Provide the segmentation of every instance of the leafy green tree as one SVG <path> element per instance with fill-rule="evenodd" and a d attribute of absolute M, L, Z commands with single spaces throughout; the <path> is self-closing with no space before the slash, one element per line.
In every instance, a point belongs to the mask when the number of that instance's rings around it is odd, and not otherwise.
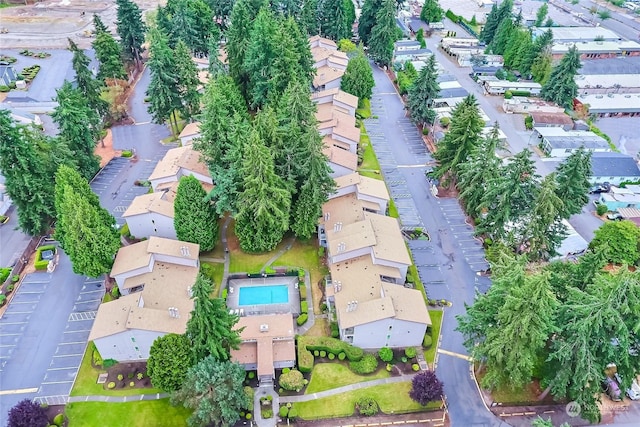
<path fill-rule="evenodd" d="M 63 227 L 64 233 L 64 239 L 63 246 L 72 263 L 74 273 L 92 277 L 98 277 L 109 272 L 113 264 L 114 256 L 120 246 L 120 238 L 119 234 L 112 225 L 105 222 L 101 209 L 93 206 L 89 200 L 77 194 L 71 186 L 67 185 L 61 189 L 57 189 L 57 193 L 62 191 L 62 203 L 57 209 L 57 227 Z"/>
<path fill-rule="evenodd" d="M 472 151 L 467 161 L 460 165 L 460 170 L 458 176 L 458 188 L 460 188 L 460 198 L 463 202 L 467 213 L 475 218 L 479 218 L 482 212 L 482 204 L 489 185 L 498 178 L 501 164 L 500 160 L 495 153 L 497 148 L 501 147 L 499 136 L 499 129 L 497 121 L 493 128 L 480 142 L 477 149 Z"/>
<path fill-rule="evenodd" d="M 370 64 L 361 47 L 357 52 L 355 56 L 351 57 L 348 64 L 344 75 L 341 80 L 341 89 L 346 92 L 358 97 L 360 103 L 365 99 L 370 99 L 372 95 L 372 90 L 375 85 Z"/>
<path fill-rule="evenodd" d="M 517 28 L 513 20 L 510 17 L 502 20 L 497 29 L 495 35 L 493 39 L 489 45 L 489 48 L 493 54 L 503 55 L 506 49 L 509 42 L 513 36 Z"/>
<path fill-rule="evenodd" d="M 208 42 L 209 38 L 214 32 L 219 33 L 212 18 L 213 13 L 208 4 L 203 0 L 169 0 L 162 12 L 167 19 L 167 23 L 170 31 L 164 33 L 168 36 L 170 48 L 175 49 L 179 40 L 182 40 L 195 55 L 203 55 L 208 53 Z"/>
<path fill-rule="evenodd" d="M 531 48 L 525 51 L 519 51 L 524 54 L 521 56 L 522 60 L 519 69 L 523 75 L 530 75 L 532 67 L 538 57 L 544 52 L 549 52 L 553 42 L 553 34 L 551 29 L 549 29 L 542 34 L 538 36 L 535 40 L 531 41 Z M 530 34 L 528 39 L 531 39 Z"/>
<path fill-rule="evenodd" d="M 549 80 L 551 74 L 552 68 L 552 56 L 550 52 L 541 52 L 539 56 L 535 60 L 531 67 L 531 73 L 534 80 L 544 86 Z"/>
<path fill-rule="evenodd" d="M 425 0 L 425 1 L 420 13 L 420 19 L 427 23 L 438 22 L 442 21 L 444 15 L 444 11 L 440 6 L 437 0 Z"/>
<path fill-rule="evenodd" d="M 174 60 L 174 66 L 177 72 L 177 87 L 180 99 L 180 105 L 178 109 L 183 119 L 192 120 L 200 113 L 200 94 L 198 91 L 199 82 L 197 68 L 191 57 L 189 50 L 185 42 L 179 40 L 173 52 Z"/>
<path fill-rule="evenodd" d="M 121 51 L 120 47 L 111 34 L 106 31 L 99 31 L 92 45 L 95 51 L 99 64 L 99 70 L 97 75 L 97 79 L 103 82 L 107 79 L 126 79 L 127 75 L 121 57 Z"/>
<path fill-rule="evenodd" d="M 467 161 L 470 154 L 477 146 L 481 137 L 481 131 L 484 126 L 484 123 L 481 118 L 476 98 L 472 95 L 469 95 L 460 103 L 454 108 L 449 132 L 445 136 L 438 146 L 435 156 L 438 163 L 432 174 L 436 178 L 447 177 L 447 181 L 456 177 L 459 171 L 459 166 Z"/>
<path fill-rule="evenodd" d="M 268 149 L 261 140 L 257 131 L 253 130 L 249 137 L 242 166 L 242 171 L 244 190 L 239 196 L 238 209 L 235 231 L 243 251 L 250 252 L 264 252 L 272 250 L 282 240 L 284 233 L 288 230 L 291 201 L 291 195 L 284 183 L 274 171 L 274 161 Z"/>
<path fill-rule="evenodd" d="M 358 34 L 362 43 L 368 45 L 370 34 L 371 36 L 371 31 L 376 22 L 376 16 L 382 5 L 382 0 L 365 0 L 361 12 L 358 23 Z"/>
<path fill-rule="evenodd" d="M 486 339 L 479 351 L 486 354 L 486 362 L 487 370 L 482 382 L 483 386 L 491 388 L 501 385 L 508 385 L 512 390 L 520 389 L 530 383 L 535 372 L 539 371 L 540 362 L 546 355 L 547 342 L 557 330 L 556 319 L 559 303 L 549 284 L 548 275 L 542 274 L 525 277 L 523 269 L 517 268 L 518 273 L 522 275 L 507 291 L 505 300 L 496 317 L 496 323 L 488 329 Z"/>
<path fill-rule="evenodd" d="M 56 100 L 59 104 L 54 110 L 52 117 L 59 130 L 58 136 L 64 140 L 73 153 L 80 172 L 84 178 L 91 179 L 100 168 L 98 157 L 93 153 L 101 130 L 101 119 L 96 111 L 88 105 L 88 100 L 78 89 L 74 89 L 69 82 L 65 81 L 61 88 L 57 90 Z"/>
<path fill-rule="evenodd" d="M 421 70 L 414 82 L 408 89 L 407 104 L 413 122 L 424 126 L 429 123 L 433 124 L 436 118 L 436 114 L 432 107 L 434 99 L 438 96 L 440 89 L 437 80 L 437 67 L 435 59 L 435 55 L 431 55 L 427 63 Z"/>
<path fill-rule="evenodd" d="M 535 173 L 535 165 L 531 159 L 531 152 L 527 148 L 515 156 L 507 165 L 500 168 L 497 179 L 489 184 L 482 205 L 487 214 L 478 227 L 479 232 L 485 232 L 495 239 L 505 239 L 505 243 L 512 245 L 522 236 L 524 227 L 531 216 L 531 211 L 535 198 L 539 178 Z"/>
<path fill-rule="evenodd" d="M 382 6 L 376 15 L 376 23 L 372 28 L 369 43 L 369 50 L 370 54 L 375 61 L 386 66 L 390 65 L 392 61 L 394 44 L 397 39 L 398 33 L 395 19 L 396 5 L 395 0 L 383 0 Z"/>
<path fill-rule="evenodd" d="M 149 357 L 147 361 L 147 372 L 152 382 L 153 386 L 167 392 L 173 392 L 181 389 L 184 383 L 187 372 L 193 365 L 193 354 L 191 348 L 191 343 L 186 335 L 168 334 L 167 335 L 156 338 L 151 347 Z"/>
<path fill-rule="evenodd" d="M 178 240 L 200 244 L 200 250 L 204 252 L 212 250 L 217 240 L 217 224 L 215 211 L 211 203 L 207 198 L 207 195 L 200 182 L 194 176 L 184 176 L 180 179 L 174 204 L 174 223 L 176 234 Z"/>
<path fill-rule="evenodd" d="M 145 33 L 146 27 L 142 20 L 141 11 L 137 5 L 131 0 L 116 0 L 117 8 L 117 32 L 120 37 L 120 43 L 122 47 L 122 51 L 126 59 L 139 65 L 141 61 L 142 46 L 145 39 Z"/>
<path fill-rule="evenodd" d="M 542 25 L 548 13 L 548 4 L 546 3 L 542 3 L 542 4 L 536 13 L 536 18 L 534 26 L 539 27 Z"/>
<path fill-rule="evenodd" d="M 575 151 L 558 166 L 556 175 L 557 187 L 556 193 L 563 202 L 563 209 L 560 214 L 562 218 L 568 219 L 571 215 L 579 213 L 589 200 L 588 193 L 591 185 L 588 179 L 592 174 L 591 169 L 591 152 L 581 148 Z"/>
<path fill-rule="evenodd" d="M 194 301 L 194 309 L 187 323 L 186 336 L 191 342 L 191 347 L 193 355 L 193 360 L 199 361 L 209 356 L 218 361 L 229 361 L 231 349 L 238 349 L 240 344 L 240 330 L 232 329 L 238 321 L 238 316 L 229 313 L 224 300 L 220 298 L 210 298 L 213 291 L 212 282 L 200 273 L 191 289 Z M 188 380 L 183 384 L 188 385 Z"/>
<path fill-rule="evenodd" d="M 346 38 L 351 40 L 352 34 L 352 28 L 355 17 L 351 11 L 353 4 L 351 1 L 339 0 L 320 0 L 318 7 L 321 34 L 335 41 Z"/>
<path fill-rule="evenodd" d="M 530 219 L 526 223 L 525 232 L 520 244 L 525 246 L 530 259 L 534 260 L 547 259 L 556 254 L 556 250 L 564 237 L 566 229 L 562 222 L 562 212 L 564 212 L 564 205 L 563 200 L 558 197 L 557 193 L 558 189 L 554 172 L 543 179 L 537 191 L 531 212 L 532 212 Z"/>
<path fill-rule="evenodd" d="M 182 104 L 178 79 L 178 71 L 175 66 L 174 55 L 168 45 L 167 38 L 156 29 L 152 29 L 150 33 L 150 58 L 148 62 L 151 73 L 151 79 L 148 87 L 146 93 L 150 99 L 148 111 L 152 116 L 155 123 L 161 124 L 168 120 L 171 121 L 172 132 L 177 133 L 177 121 L 175 115 L 175 111 L 182 108 Z"/>
<path fill-rule="evenodd" d="M 580 59 L 580 54 L 574 44 L 563 57 L 559 63 L 553 67 L 549 78 L 546 84 L 542 87 L 541 96 L 545 100 L 554 102 L 566 108 L 573 109 L 573 100 L 577 95 L 577 85 L 574 78 L 581 66 Z"/>
<path fill-rule="evenodd" d="M 226 361 L 219 361 L 212 357 L 207 357 L 188 370 L 182 389 L 178 390 L 172 397 L 172 402 L 180 404 L 194 411 L 187 421 L 188 427 L 203 427 L 211 425 L 229 426 L 234 425 L 239 418 L 239 413 L 249 405 L 243 389 L 243 382 L 246 374 L 244 368 L 239 364 Z"/>
<path fill-rule="evenodd" d="M 590 243 L 589 248 L 593 250 L 597 250 L 601 248 L 605 249 L 608 260 L 613 263 L 634 265 L 640 257 L 640 253 L 638 247 L 640 240 L 640 228 L 631 221 L 622 221 L 606 222 L 596 231 L 593 239 Z"/>
<path fill-rule="evenodd" d="M 85 53 L 70 39 L 68 39 L 69 45 L 69 50 L 73 53 L 72 66 L 75 72 L 75 81 L 79 90 L 86 100 L 88 105 L 92 110 L 96 111 L 101 119 L 108 113 L 108 104 L 100 98 L 101 90 L 101 83 L 93 75 L 88 66 L 91 61 Z"/>
<path fill-rule="evenodd" d="M 212 178 L 216 185 L 210 194 L 215 203 L 217 213 L 235 212 L 238 193 L 241 189 L 241 183 L 242 179 L 239 172 L 245 138 L 242 132 L 246 132 L 250 127 L 246 105 L 238 88 L 230 76 L 222 76 L 210 81 L 206 88 L 203 98 L 204 110 L 201 117 L 201 137 L 194 143 L 194 147 L 201 152 L 210 172 Z"/>

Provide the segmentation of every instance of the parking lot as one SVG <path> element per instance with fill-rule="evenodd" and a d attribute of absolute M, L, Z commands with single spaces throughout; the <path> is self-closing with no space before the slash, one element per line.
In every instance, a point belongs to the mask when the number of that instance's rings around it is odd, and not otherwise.
<path fill-rule="evenodd" d="M 0 401 L 0 419 L 4 419 L 9 408 L 23 398 L 36 398 L 51 404 L 61 402 L 69 393 L 81 362 L 95 314 L 104 293 L 102 280 L 74 274 L 69 259 L 60 249 L 59 264 L 53 273 L 37 272 L 26 275 L 0 321 L 0 374 L 2 378 L 0 388 L 3 395 Z"/>

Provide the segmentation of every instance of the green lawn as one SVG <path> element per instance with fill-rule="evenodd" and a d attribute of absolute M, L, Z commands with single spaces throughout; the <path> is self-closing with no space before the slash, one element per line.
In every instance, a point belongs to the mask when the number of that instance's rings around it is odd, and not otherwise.
<path fill-rule="evenodd" d="M 389 212 L 389 216 L 395 218 L 399 218 L 399 214 L 397 210 L 397 208 L 393 199 L 390 199 L 389 202 L 389 206 L 388 210 Z"/>
<path fill-rule="evenodd" d="M 186 419 L 190 416 L 191 411 L 182 407 L 175 407 L 171 406 L 168 399 L 122 403 L 86 402 L 77 402 L 66 405 L 65 413 L 69 419 L 69 427 L 96 426 L 123 427 L 145 427 L 149 426 L 160 427 L 178 427 L 187 425 Z"/>
<path fill-rule="evenodd" d="M 360 146 L 363 151 L 363 159 L 362 163 L 359 167 L 358 172 L 363 176 L 381 180 L 383 179 L 380 173 L 380 166 L 369 138 L 363 125 L 361 129 Z"/>
<path fill-rule="evenodd" d="M 416 412 L 428 410 L 436 410 L 440 408 L 441 402 L 433 402 L 424 407 L 415 402 L 409 398 L 408 394 L 411 388 L 411 382 L 402 382 L 400 383 L 386 384 L 339 394 L 329 397 L 307 402 L 295 403 L 294 405 L 298 410 L 299 416 L 304 419 L 312 419 L 340 417 L 353 415 L 355 402 L 362 397 L 371 397 L 376 401 L 384 413 L 401 413 Z"/>
<path fill-rule="evenodd" d="M 356 111 L 356 115 L 357 114 L 364 119 L 368 119 L 371 115 L 370 106 L 370 100 L 368 99 L 362 99 L 360 103 L 359 107 Z"/>
<path fill-rule="evenodd" d="M 310 382 L 304 394 L 309 394 L 332 389 L 351 384 L 383 378 L 388 378 L 391 374 L 382 368 L 370 375 L 359 375 L 352 372 L 345 364 L 337 363 L 320 363 L 314 365 Z"/>
<path fill-rule="evenodd" d="M 86 350 L 75 382 L 70 394 L 72 396 L 102 395 L 115 396 L 123 396 L 158 393 L 162 391 L 154 388 L 144 388 L 146 389 L 135 388 L 116 390 L 105 390 L 102 384 L 97 384 L 96 381 L 100 373 L 107 372 L 104 370 L 99 370 L 92 367 L 92 345 L 88 345 Z M 85 424 L 89 426 L 94 424 Z M 104 425 L 111 425 L 109 424 L 101 424 Z"/>
<path fill-rule="evenodd" d="M 429 310 L 429 314 L 432 322 L 431 330 L 432 328 L 432 346 L 428 349 L 424 351 L 425 360 L 429 363 L 433 363 L 435 359 L 435 355 L 436 353 L 438 340 L 442 322 L 443 312 L 442 310 Z"/>
<path fill-rule="evenodd" d="M 203 269 L 209 272 L 208 277 L 212 280 L 214 285 L 213 295 L 218 296 L 222 281 L 224 273 L 224 263 L 217 263 L 211 262 L 201 261 L 201 269 L 204 264 L 210 266 Z"/>

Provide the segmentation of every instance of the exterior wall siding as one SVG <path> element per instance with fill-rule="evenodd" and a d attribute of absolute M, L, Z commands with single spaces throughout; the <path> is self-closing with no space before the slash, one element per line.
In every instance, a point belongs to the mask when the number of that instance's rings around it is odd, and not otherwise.
<path fill-rule="evenodd" d="M 378 349 L 384 347 L 391 347 L 395 348 L 415 346 L 421 345 L 424 335 L 426 331 L 427 325 L 414 322 L 410 322 L 393 318 L 389 318 L 354 327 L 353 338 L 353 345 L 366 349 Z"/>
<path fill-rule="evenodd" d="M 167 217 L 154 212 L 148 212 L 143 214 L 131 216 L 126 219 L 131 235 L 137 237 L 145 237 L 156 236 L 171 239 L 177 239 L 172 218 Z"/>
<path fill-rule="evenodd" d="M 94 343 L 103 359 L 113 359 L 120 362 L 127 361 L 136 361 L 148 359 L 151 346 L 157 337 L 165 336 L 165 333 L 132 329 L 106 337 L 96 339 Z"/>

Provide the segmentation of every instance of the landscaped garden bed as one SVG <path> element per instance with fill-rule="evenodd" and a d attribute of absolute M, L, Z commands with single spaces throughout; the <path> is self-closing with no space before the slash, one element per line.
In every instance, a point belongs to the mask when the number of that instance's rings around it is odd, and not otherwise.
<path fill-rule="evenodd" d="M 146 371 L 146 362 L 131 362 L 129 363 L 118 363 L 107 370 L 107 378 L 104 384 L 104 388 L 108 390 L 130 388 L 148 389 L 151 388 L 151 381 Z"/>
<path fill-rule="evenodd" d="M 21 51 L 20 50 L 19 54 L 25 56 L 43 59 L 51 56 L 51 54 L 46 52 L 34 52 L 27 49 L 25 49 Z"/>
<path fill-rule="evenodd" d="M 46 270 L 50 261 L 54 259 L 58 248 L 54 245 L 44 245 L 46 246 L 41 246 L 36 249 L 36 253 L 34 262 L 34 266 L 36 270 Z"/>
<path fill-rule="evenodd" d="M 40 65 L 34 65 L 24 68 L 20 74 L 24 80 L 28 83 L 35 79 L 36 75 L 37 75 L 41 68 Z"/>
<path fill-rule="evenodd" d="M 17 60 L 17 58 L 10 56 L 4 55 L 0 55 L 0 63 L 4 63 L 11 64 L 15 63 Z"/>

